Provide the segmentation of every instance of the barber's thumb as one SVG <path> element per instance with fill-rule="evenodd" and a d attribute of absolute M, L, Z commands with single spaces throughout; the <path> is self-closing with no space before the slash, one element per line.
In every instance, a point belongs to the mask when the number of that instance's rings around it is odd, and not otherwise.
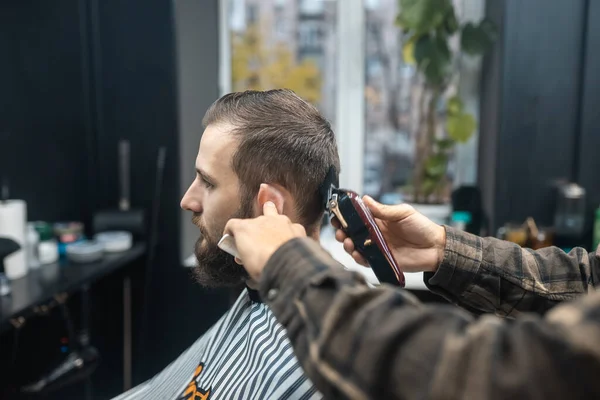
<path fill-rule="evenodd" d="M 414 213 L 414 209 L 410 206 L 406 204 L 390 205 L 385 205 L 378 202 L 373 199 L 369 196 L 364 196 L 363 201 L 371 211 L 374 216 L 382 220 L 392 221 L 396 220 L 400 220 L 405 218 Z"/>
<path fill-rule="evenodd" d="M 275 203 L 271 201 L 266 201 L 263 205 L 263 215 L 270 216 L 275 215 L 279 215 L 279 213 L 277 207 Z"/>
<path fill-rule="evenodd" d="M 223 233 L 224 234 L 229 234 L 233 236 L 235 236 L 236 231 L 237 231 L 241 228 L 243 223 L 241 219 L 237 219 L 233 218 L 226 223 Z"/>

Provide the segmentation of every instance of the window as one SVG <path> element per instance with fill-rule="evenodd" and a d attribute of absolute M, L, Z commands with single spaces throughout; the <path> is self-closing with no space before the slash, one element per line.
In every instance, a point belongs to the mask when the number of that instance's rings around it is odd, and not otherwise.
<path fill-rule="evenodd" d="M 398 0 L 364 0 L 365 24 L 365 116 L 363 192 L 385 201 L 395 202 L 402 201 L 406 190 L 410 185 L 414 168 L 419 120 L 419 102 L 422 94 L 420 77 L 414 67 L 404 63 L 402 55 L 402 33 L 395 23 L 399 5 Z M 454 162 L 449 168 L 455 185 L 476 183 L 476 137 L 466 144 L 458 146 Z M 483 15 L 483 1 L 453 0 L 458 19 L 480 19 Z M 455 89 L 460 91 L 465 102 L 472 106 L 478 103 L 477 92 L 478 68 L 461 73 L 461 81 L 470 81 L 469 85 L 474 85 L 469 92 L 464 93 L 467 85 Z"/>
<path fill-rule="evenodd" d="M 246 20 L 251 24 L 256 23 L 257 19 L 257 5 L 253 4 L 248 4 L 246 10 L 247 8 L 247 13 Z"/>
<path fill-rule="evenodd" d="M 293 90 L 306 100 L 316 105 L 333 124 L 335 115 L 335 38 L 336 2 L 331 0 L 227 0 L 227 23 L 230 46 L 231 89 L 235 91 L 250 89 L 264 90 L 285 87 Z"/>
<path fill-rule="evenodd" d="M 324 12 L 326 0 L 299 0 L 300 9 L 300 13 L 306 15 L 320 15 Z"/>
<path fill-rule="evenodd" d="M 280 18 L 276 18 L 274 30 L 274 34 L 276 41 L 281 42 L 285 41 L 287 32 L 286 29 L 286 25 L 285 21 Z"/>
<path fill-rule="evenodd" d="M 394 201 L 401 201 L 405 188 L 410 185 L 415 162 L 415 148 L 417 144 L 418 106 L 422 87 L 415 67 L 404 63 L 402 56 L 402 33 L 395 23 L 399 5 L 397 0 L 221 0 L 226 5 L 225 36 L 229 46 L 221 47 L 222 61 L 221 75 L 225 76 L 221 86 L 226 90 L 266 89 L 286 86 L 317 106 L 335 127 L 342 160 L 342 184 L 359 192 Z M 473 184 L 477 179 L 477 135 L 468 142 L 457 146 L 449 171 L 455 184 Z M 466 62 L 462 67 L 460 85 L 455 89 L 462 94 L 466 109 L 477 118 L 478 100 L 479 63 Z M 484 1 L 453 0 L 459 20 L 477 20 L 483 17 Z"/>
<path fill-rule="evenodd" d="M 416 106 L 421 92 L 416 68 L 403 62 L 400 30 L 395 24 L 399 0 L 222 0 L 221 6 L 227 8 L 222 21 L 221 74 L 223 91 L 288 87 L 319 107 L 335 128 L 342 165 L 340 185 L 358 192 L 372 195 L 386 202 L 402 201 L 403 189 L 410 182 L 415 156 L 417 113 Z M 469 184 L 476 182 L 477 135 L 466 144 L 457 146 L 451 171 L 454 183 Z M 478 119 L 479 63 L 466 62 L 462 67 L 460 86 L 456 89 L 461 93 L 466 109 Z M 322 243 L 338 261 L 350 268 L 366 273 L 368 279 L 377 282 L 372 272 L 356 265 L 337 243 L 331 231 L 322 233 Z M 459 20 L 478 20 L 483 17 L 484 0 L 453 0 Z M 408 274 L 412 287 L 423 287 L 420 274 Z M 247 5 L 256 6 L 255 16 L 248 16 Z"/>

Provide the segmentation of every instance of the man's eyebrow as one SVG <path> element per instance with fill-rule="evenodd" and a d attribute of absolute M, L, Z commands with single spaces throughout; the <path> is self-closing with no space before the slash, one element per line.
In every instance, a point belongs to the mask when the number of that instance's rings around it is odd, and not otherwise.
<path fill-rule="evenodd" d="M 208 181 L 213 183 L 217 181 L 216 180 L 208 174 L 200 169 L 196 167 L 196 173 L 204 179 Z"/>

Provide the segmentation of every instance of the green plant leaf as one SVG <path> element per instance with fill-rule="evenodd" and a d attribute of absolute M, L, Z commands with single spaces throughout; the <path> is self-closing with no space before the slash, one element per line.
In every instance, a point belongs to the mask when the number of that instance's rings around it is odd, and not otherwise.
<path fill-rule="evenodd" d="M 473 134 L 475 130 L 476 126 L 476 122 L 474 117 L 467 113 L 462 112 L 457 114 L 450 114 L 447 119 L 446 123 L 446 127 L 448 134 L 451 138 L 457 142 L 464 143 L 468 141 Z"/>
<path fill-rule="evenodd" d="M 448 160 L 446 155 L 439 153 L 429 157 L 426 161 L 425 168 L 427 177 L 432 178 L 438 178 L 438 179 L 444 175 L 446 171 L 447 165 Z"/>
<path fill-rule="evenodd" d="M 448 45 L 448 43 L 444 38 L 437 36 L 435 40 L 436 47 L 438 52 L 443 59 L 448 63 L 451 59 L 451 54 L 450 49 Z"/>
<path fill-rule="evenodd" d="M 426 178 L 423 182 L 422 189 L 423 194 L 427 197 L 434 193 L 436 189 L 440 183 L 439 179 Z"/>
<path fill-rule="evenodd" d="M 495 42 L 497 39 L 498 34 L 498 30 L 495 23 L 489 19 L 488 18 L 484 18 L 480 23 L 480 29 L 482 29 L 486 34 L 491 41 L 491 42 Z"/>
<path fill-rule="evenodd" d="M 397 14 L 395 20 L 395 25 L 401 28 L 403 28 L 402 24 L 401 15 L 402 14 Z"/>
<path fill-rule="evenodd" d="M 445 30 L 448 35 L 452 35 L 457 32 L 460 26 L 458 21 L 456 17 L 455 11 L 453 6 L 450 6 L 444 19 L 444 26 Z"/>
<path fill-rule="evenodd" d="M 461 40 L 461 47 L 464 52 L 471 55 L 478 55 L 483 54 L 491 48 L 497 36 L 497 30 L 494 24 L 490 20 L 484 19 L 478 26 L 470 22 L 464 25 L 462 29 Z"/>
<path fill-rule="evenodd" d="M 428 81 L 434 85 L 438 85 L 442 83 L 448 71 L 451 59 L 451 55 L 446 41 L 441 38 L 428 35 L 422 35 L 417 41 L 415 45 L 414 54 L 415 59 L 419 68 L 424 74 Z"/>
<path fill-rule="evenodd" d="M 448 100 L 447 105 L 448 114 L 457 114 L 462 112 L 463 108 L 463 103 L 461 99 L 458 95 L 455 95 Z"/>
<path fill-rule="evenodd" d="M 436 141 L 436 144 L 440 152 L 441 151 L 445 151 L 450 149 L 455 145 L 455 141 L 453 139 L 449 138 L 444 138 L 446 139 L 440 139 Z"/>
<path fill-rule="evenodd" d="M 401 27 L 412 31 L 418 35 L 430 32 L 442 24 L 448 9 L 453 7 L 449 0 L 399 0 L 399 4 L 400 12 L 397 19 L 397 23 Z"/>
<path fill-rule="evenodd" d="M 404 62 L 409 65 L 412 65 L 416 63 L 415 56 L 414 58 L 415 44 L 418 38 L 415 36 L 413 36 L 410 38 L 404 43 L 402 51 L 403 57 Z"/>

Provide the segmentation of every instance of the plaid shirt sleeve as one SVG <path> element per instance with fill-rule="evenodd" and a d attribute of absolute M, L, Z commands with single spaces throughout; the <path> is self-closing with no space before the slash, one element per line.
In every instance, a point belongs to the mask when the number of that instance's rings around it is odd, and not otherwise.
<path fill-rule="evenodd" d="M 424 282 L 430 290 L 444 297 L 451 302 L 469 310 L 480 312 L 493 312 L 500 316 L 515 316 L 520 312 L 536 312 L 542 314 L 560 302 L 572 299 L 582 294 L 590 292 L 598 281 L 599 258 L 581 248 L 575 248 L 568 254 L 556 247 L 545 248 L 537 251 L 522 248 L 515 244 L 493 238 L 483 238 L 461 231 L 446 226 L 447 241 L 444 260 L 435 273 L 424 273 Z"/>
<path fill-rule="evenodd" d="M 535 313 L 523 313 L 516 319 L 507 319 L 488 314 L 476 319 L 469 313 L 450 305 L 424 305 L 408 292 L 384 285 L 375 289 L 369 288 L 360 274 L 345 270 L 314 241 L 303 237 L 284 244 L 269 260 L 260 282 L 260 293 L 284 327 L 306 374 L 326 398 L 365 399 L 421 399 L 425 398 L 474 399 L 537 398 L 552 399 L 600 397 L 600 306 L 600 292 L 555 307 L 543 316 Z M 485 244 L 471 245 L 474 254 L 454 254 L 455 260 L 467 256 L 471 263 L 486 252 Z M 557 266 L 555 272 L 536 272 L 540 284 L 544 285 L 560 271 Z M 572 283 L 550 287 L 566 288 L 567 298 L 583 291 L 570 290 Z M 469 284 L 457 279 L 456 284 L 472 285 L 473 277 Z M 446 284 L 454 283 L 454 277 L 450 276 Z M 463 240 L 454 235 L 449 240 Z"/>

